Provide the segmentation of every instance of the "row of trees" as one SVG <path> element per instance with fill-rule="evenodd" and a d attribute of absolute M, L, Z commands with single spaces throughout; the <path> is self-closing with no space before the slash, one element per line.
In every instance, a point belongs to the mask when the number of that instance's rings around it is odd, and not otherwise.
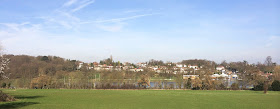
<path fill-rule="evenodd" d="M 8 74 L 4 71 L 8 69 L 9 62 L 10 64 L 10 59 L 3 56 L 1 52 L 2 50 L 1 45 L 0 48 L 0 81 L 3 81 L 5 79 L 9 79 L 9 74 Z M 11 101 L 15 101 L 15 98 L 14 97 L 9 95 L 2 92 L 2 90 L 0 90 L 0 102 Z M 5 85 L 3 82 L 2 87 L 6 87 L 6 83 Z M 7 85 L 10 86 L 10 83 Z"/>
<path fill-rule="evenodd" d="M 224 65 L 227 69 L 235 71 L 239 71 L 239 75 L 241 80 L 237 83 L 232 85 L 232 87 L 236 85 L 242 87 L 239 89 L 246 89 L 246 86 L 250 85 L 257 86 L 264 83 L 267 79 L 266 77 L 260 75 L 259 73 L 264 71 L 266 71 L 262 69 L 272 69 L 273 76 L 269 77 L 270 81 L 269 83 L 270 87 L 274 80 L 280 80 L 280 67 L 275 64 L 268 58 L 264 64 L 260 65 L 249 65 L 246 61 L 242 62 L 234 62 L 228 63 L 224 61 L 220 64 L 216 64 L 215 62 L 206 60 L 185 60 L 181 63 L 188 65 L 188 64 L 195 65 L 203 66 L 203 68 L 195 72 L 201 77 L 191 80 L 183 80 L 182 74 L 164 73 L 158 73 L 151 71 L 140 72 L 118 71 L 98 71 L 90 70 L 85 67 L 80 68 L 82 69 L 77 69 L 78 61 L 74 60 L 69 60 L 54 56 L 37 56 L 37 57 L 22 55 L 15 56 L 13 55 L 5 55 L 5 58 L 9 59 L 9 69 L 4 70 L 8 74 L 10 79 L 2 80 L 0 84 L 9 84 L 12 86 L 19 88 L 102 88 L 145 88 L 149 87 L 150 80 L 155 83 L 154 88 L 181 88 L 190 89 L 211 90 L 215 89 L 220 90 L 225 89 L 229 87 L 223 79 L 214 80 L 209 76 L 215 72 L 216 65 Z M 167 65 L 161 61 L 152 60 L 147 64 L 154 65 Z M 170 84 L 164 79 L 170 79 L 171 77 L 176 84 Z M 108 58 L 108 62 L 110 61 Z"/>

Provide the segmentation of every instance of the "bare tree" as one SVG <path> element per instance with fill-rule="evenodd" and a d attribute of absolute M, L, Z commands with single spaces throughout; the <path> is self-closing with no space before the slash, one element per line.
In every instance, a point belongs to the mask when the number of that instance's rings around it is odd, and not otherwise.
<path fill-rule="evenodd" d="M 4 58 L 1 51 L 2 51 L 1 46 L 0 47 L 0 80 L 7 79 L 8 79 L 8 77 L 5 73 L 4 71 L 8 68 L 8 65 L 10 61 L 10 59 L 6 58 Z M 0 102 L 3 101 L 13 101 L 15 100 L 14 97 L 10 96 L 6 94 L 1 91 L 0 92 Z"/>
<path fill-rule="evenodd" d="M 271 56 L 268 56 L 265 61 L 264 64 L 267 66 L 272 66 L 273 65 Z"/>
<path fill-rule="evenodd" d="M 8 63 L 9 65 L 10 59 L 9 58 L 5 58 L 3 55 L 2 51 L 3 51 L 1 44 L 0 46 L 0 80 L 4 79 L 8 79 L 8 75 L 6 75 L 4 71 L 7 69 L 8 69 Z"/>
<path fill-rule="evenodd" d="M 177 85 L 179 89 L 181 89 L 183 81 L 183 75 L 181 74 L 176 74 L 176 80 L 175 78 L 176 84 Z"/>
<path fill-rule="evenodd" d="M 274 66 L 275 68 L 273 61 L 272 63 L 272 59 L 271 56 L 268 56 L 265 61 L 264 63 L 265 65 L 265 72 L 271 73 L 272 71 L 273 73 Z"/>
<path fill-rule="evenodd" d="M 10 61 L 10 59 L 6 58 L 4 58 L 2 54 L 3 54 L 2 51 L 2 47 L 0 44 L 0 80 L 8 78 L 8 76 L 6 76 L 4 71 L 8 68 L 8 64 Z"/>
<path fill-rule="evenodd" d="M 10 61 L 10 59 L 2 57 L 4 56 L 2 54 L 0 57 L 0 76 L 1 80 L 4 79 L 9 79 L 7 73 L 6 75 L 4 71 L 7 69 L 8 69 L 8 65 Z"/>

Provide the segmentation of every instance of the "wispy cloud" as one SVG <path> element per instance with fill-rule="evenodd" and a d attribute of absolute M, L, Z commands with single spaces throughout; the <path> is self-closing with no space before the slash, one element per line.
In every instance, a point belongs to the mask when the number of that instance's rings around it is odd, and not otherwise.
<path fill-rule="evenodd" d="M 54 9 L 53 13 L 50 14 L 45 16 L 37 17 L 43 20 L 44 21 L 37 24 L 42 25 L 43 28 L 54 29 L 63 29 L 70 30 L 79 31 L 81 26 L 82 27 L 87 26 L 87 27 L 95 29 L 100 29 L 105 31 L 114 32 L 121 31 L 127 23 L 124 21 L 131 20 L 143 17 L 150 16 L 158 14 L 159 13 L 155 13 L 151 12 L 151 9 L 132 9 L 126 10 L 119 13 L 125 13 L 120 16 L 125 16 L 127 17 L 123 17 L 108 19 L 90 20 L 86 21 L 74 15 L 74 12 L 76 12 L 86 7 L 95 2 L 95 0 L 80 0 L 82 1 L 76 0 L 70 0 L 62 4 L 60 8 Z M 17 25 L 9 24 L 4 24 L 7 26 L 11 29 L 17 30 L 18 29 L 18 23 Z M 21 24 L 19 25 L 28 25 L 29 23 L 30 22 L 26 22 Z M 4 34 L 3 30 L 2 33 Z"/>
<path fill-rule="evenodd" d="M 52 12 L 54 13 L 47 16 L 39 17 L 44 20 L 45 20 L 45 24 L 52 25 L 50 26 L 55 27 L 54 25 L 59 25 L 67 29 L 72 29 L 77 30 L 80 24 L 80 18 L 77 17 L 72 14 L 72 13 L 82 9 L 83 8 L 95 2 L 93 1 L 95 0 L 85 0 L 81 1 L 75 0 L 70 0 L 66 2 L 61 6 L 61 8 L 56 9 Z M 74 7 L 76 8 L 71 8 Z"/>
<path fill-rule="evenodd" d="M 80 5 L 79 5 L 75 8 L 71 10 L 71 12 L 75 12 L 80 10 L 85 7 L 95 2 L 95 0 L 89 0 L 91 1 L 87 0 L 84 0 L 86 1 L 82 1 Z"/>
<path fill-rule="evenodd" d="M 127 10 L 122 13 L 128 14 L 129 13 L 133 13 L 146 12 L 152 12 L 154 10 L 150 9 L 129 9 L 131 10 Z"/>
<path fill-rule="evenodd" d="M 62 7 L 67 7 L 72 5 L 78 1 L 76 0 L 69 0 L 68 2 L 64 3 Z"/>
<path fill-rule="evenodd" d="M 121 31 L 125 24 L 126 24 L 125 21 L 135 19 L 142 17 L 155 15 L 156 13 L 151 12 L 151 9 L 136 9 L 138 10 L 132 9 L 126 10 L 123 12 L 119 12 L 121 13 L 125 13 L 120 16 L 125 16 L 127 17 L 122 17 L 110 19 L 108 19 L 90 20 L 86 21 L 74 15 L 74 12 L 76 12 L 94 3 L 96 1 L 94 0 L 80 0 L 82 1 L 76 0 L 70 0 L 66 2 L 59 8 L 54 10 L 53 13 L 47 16 L 39 17 L 44 20 L 46 25 L 49 27 L 59 28 L 59 26 L 61 26 L 66 29 L 70 29 L 75 31 L 79 31 L 79 28 L 83 26 L 89 26 L 89 24 L 91 28 L 95 28 L 107 31 L 114 32 Z M 128 16 L 132 14 L 135 14 L 131 16 Z"/>
<path fill-rule="evenodd" d="M 73 28 L 77 27 L 78 23 L 77 24 L 78 20 L 75 20 L 75 17 L 74 19 L 70 17 L 68 17 L 64 14 L 58 12 L 56 13 L 60 13 L 56 16 L 51 16 L 39 17 L 45 21 L 44 24 L 47 27 L 62 27 L 66 29 L 75 29 Z"/>
<path fill-rule="evenodd" d="M 139 14 L 141 15 L 136 15 L 127 17 L 115 18 L 111 19 L 99 20 L 92 21 L 80 22 L 81 25 L 88 24 L 96 24 L 96 27 L 103 30 L 112 32 L 116 32 L 121 31 L 125 24 L 126 24 L 125 21 L 130 20 L 136 19 L 142 17 L 156 15 L 154 14 Z"/>
<path fill-rule="evenodd" d="M 85 22 L 81 22 L 81 24 L 94 23 L 99 23 L 114 22 L 120 22 L 124 21 L 138 18 L 147 16 L 156 15 L 154 14 L 143 14 L 139 15 L 131 16 L 127 17 L 117 18 L 102 20 L 91 21 Z"/>

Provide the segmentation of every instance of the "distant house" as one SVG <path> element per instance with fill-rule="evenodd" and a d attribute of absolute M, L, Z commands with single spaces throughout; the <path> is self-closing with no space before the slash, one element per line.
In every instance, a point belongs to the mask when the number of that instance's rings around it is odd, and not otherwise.
<path fill-rule="evenodd" d="M 210 76 L 214 78 L 220 77 L 220 75 L 218 74 L 214 74 Z"/>
<path fill-rule="evenodd" d="M 230 75 L 234 73 L 231 71 L 227 71 L 227 75 L 228 73 Z"/>
<path fill-rule="evenodd" d="M 97 65 L 97 67 L 103 67 L 103 65 Z"/>
<path fill-rule="evenodd" d="M 84 63 L 82 62 L 81 61 L 78 65 L 77 69 L 81 69 L 81 67 L 82 67 Z"/>
<path fill-rule="evenodd" d="M 192 79 L 199 78 L 199 75 L 183 75 L 183 79 L 190 79 L 188 78 Z"/>
<path fill-rule="evenodd" d="M 238 75 L 237 74 L 233 74 L 231 75 L 232 79 L 238 79 Z"/>
<path fill-rule="evenodd" d="M 161 73 L 161 69 L 156 69 L 157 74 L 158 73 Z"/>
<path fill-rule="evenodd" d="M 93 69 L 95 67 L 88 67 L 88 69 Z"/>
<path fill-rule="evenodd" d="M 216 69 L 217 70 L 221 71 L 226 69 L 225 68 L 224 66 L 217 66 Z"/>
<path fill-rule="evenodd" d="M 111 69 L 115 66 L 110 65 L 106 67 L 110 68 L 108 69 Z"/>
<path fill-rule="evenodd" d="M 165 66 L 160 66 L 161 69 L 165 70 L 169 69 Z"/>
<path fill-rule="evenodd" d="M 166 70 L 165 73 L 172 73 L 172 70 Z"/>
<path fill-rule="evenodd" d="M 108 67 L 105 67 L 102 69 L 107 70 L 112 70 Z"/>
<path fill-rule="evenodd" d="M 93 66 L 96 67 L 99 65 L 97 62 L 93 62 Z"/>
<path fill-rule="evenodd" d="M 94 67 L 94 70 L 98 71 L 103 69 L 102 68 L 97 66 L 98 67 Z"/>
<path fill-rule="evenodd" d="M 189 68 L 192 68 L 196 70 L 199 68 L 197 65 L 188 65 Z"/>
<path fill-rule="evenodd" d="M 138 63 L 136 64 L 140 67 L 146 67 L 148 65 L 145 63 Z"/>
<path fill-rule="evenodd" d="M 228 78 L 230 76 L 228 75 L 223 73 L 221 74 L 214 74 L 210 76 L 213 78 Z"/>
<path fill-rule="evenodd" d="M 140 68 L 136 69 L 136 72 L 141 72 L 145 70 L 143 69 Z"/>
<path fill-rule="evenodd" d="M 178 68 L 184 67 L 188 67 L 186 65 L 182 64 L 176 64 L 176 67 L 180 67 Z"/>
<path fill-rule="evenodd" d="M 129 71 L 134 72 L 140 72 L 144 71 L 144 69 L 138 68 L 132 68 L 134 69 L 129 69 Z"/>

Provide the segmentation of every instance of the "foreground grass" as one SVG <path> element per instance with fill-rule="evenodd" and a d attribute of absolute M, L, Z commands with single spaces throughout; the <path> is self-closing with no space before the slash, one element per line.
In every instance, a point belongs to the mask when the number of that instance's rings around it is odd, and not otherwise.
<path fill-rule="evenodd" d="M 241 108 L 260 109 L 280 109 L 280 92 L 269 91 L 268 94 L 263 94 L 263 92 L 257 91 L 205 91 L 183 90 L 87 90 L 53 89 L 40 90 L 32 89 L 22 89 L 20 90 L 3 90 L 4 92 L 9 94 L 15 96 L 18 100 L 14 102 L 10 102 L 0 103 L 0 108 L 6 108 L 4 109 L 13 108 L 44 108 L 48 109 L 59 108 L 78 108 L 82 109 L 87 108 L 105 108 L 109 109 L 116 108 L 144 108 L 142 109 L 153 108 L 159 109 L 166 108 L 180 108 L 187 109 L 185 108 L 196 109 L 200 108 L 227 109 L 237 109 Z"/>

